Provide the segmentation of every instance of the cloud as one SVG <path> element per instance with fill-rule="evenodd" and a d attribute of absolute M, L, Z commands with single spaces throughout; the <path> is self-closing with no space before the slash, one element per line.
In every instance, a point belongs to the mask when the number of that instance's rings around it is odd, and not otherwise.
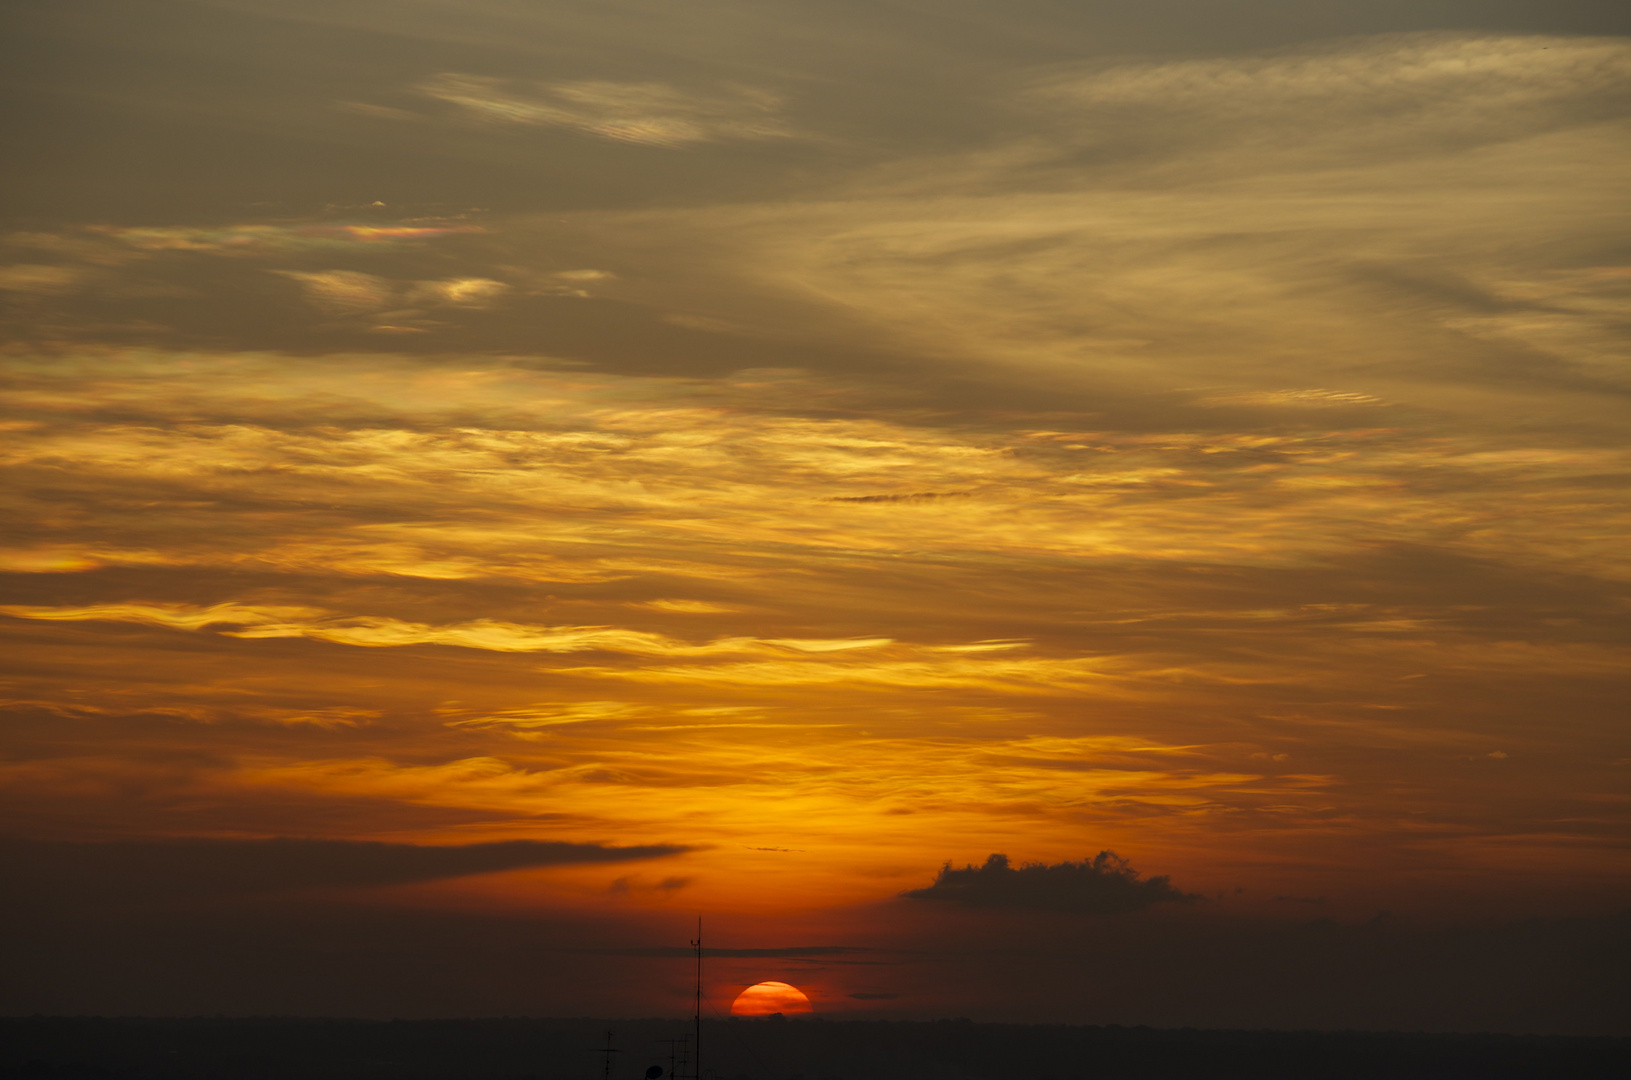
<path fill-rule="evenodd" d="M 673 845 L 612 847 L 596 844 L 520 840 L 457 846 L 437 846 L 346 840 L 274 838 L 141 840 L 73 843 L 9 839 L 0 841 L 0 863 L 4 863 L 14 902 L 51 897 L 54 901 L 93 902 L 115 896 L 180 900 L 207 896 L 270 893 L 322 887 L 378 887 L 536 867 L 628 862 L 674 856 L 688 849 Z"/>
<path fill-rule="evenodd" d="M 307 618 L 324 614 L 320 609 L 289 605 L 244 605 L 229 603 L 206 606 L 178 604 L 111 603 L 78 607 L 37 607 L 21 605 L 0 606 L 0 613 L 19 618 L 55 621 L 106 621 L 129 622 L 175 629 L 196 630 L 217 625 L 258 626 L 284 624 L 287 620 Z"/>
<path fill-rule="evenodd" d="M 73 292 L 86 279 L 87 271 L 78 267 L 50 264 L 14 264 L 0 267 L 0 291 L 46 296 L 56 296 Z"/>
<path fill-rule="evenodd" d="M 81 531 L 64 560 L 84 566 L 137 559 L 323 573 L 386 574 L 445 580 L 493 575 L 545 581 L 600 581 L 633 576 L 753 577 L 798 555 L 904 553 L 967 560 L 978 556 L 1151 562 L 1191 559 L 1269 566 L 1360 551 L 1373 535 L 1508 558 L 1524 550 L 1535 565 L 1567 562 L 1589 572 L 1631 573 L 1613 547 L 1538 526 L 1580 478 L 1624 468 L 1624 449 L 1584 447 L 1536 435 L 1491 457 L 1484 439 L 1378 427 L 1299 430 L 1116 430 L 1046 427 L 999 436 L 871 421 L 807 419 L 674 406 L 702 391 L 678 381 L 606 380 L 588 390 L 560 377 L 489 368 L 463 378 L 396 363 L 341 363 L 331 371 L 252 359 L 229 362 L 278 395 L 261 401 L 261 424 L 173 422 L 179 400 L 211 416 L 242 409 L 225 384 L 120 356 L 89 370 L 105 398 L 150 419 L 142 424 L 44 425 L 6 450 L 8 460 L 37 469 L 71 461 L 80 482 L 132 488 L 183 485 L 201 499 L 277 500 L 297 488 L 337 506 L 360 493 L 373 509 L 333 528 L 286 514 L 277 529 L 141 533 L 126 523 L 96 544 Z M 66 392 L 53 378 L 16 392 L 33 415 L 69 420 L 86 397 Z M 933 479 L 968 493 L 956 499 L 874 502 L 904 475 Z M 557 402 L 541 430 L 537 416 L 491 415 L 474 427 L 438 414 L 452 402 L 496 413 L 537 398 Z M 1532 508 L 1521 515 L 1491 514 L 1494 485 Z M 451 520 L 439 510 L 446 500 L 467 500 L 482 512 Z M 355 400 L 358 389 L 388 385 L 388 401 Z M 1330 527 L 1338 519 L 1373 521 L 1363 533 Z M 790 499 L 809 512 L 784 513 Z M 301 424 L 320 415 L 333 426 Z M 160 386 L 180 396 L 166 404 Z M 118 358 L 137 368 L 112 370 Z"/>
<path fill-rule="evenodd" d="M 465 277 L 431 281 L 416 282 L 410 289 L 405 298 L 408 303 L 430 303 L 462 308 L 481 309 L 489 307 L 500 297 L 512 288 L 506 283 L 490 279 L 477 277 Z"/>
<path fill-rule="evenodd" d="M 1556 385 L 1573 377 L 1624 382 L 1621 317 L 1538 303 L 1511 311 L 1507 292 L 1546 282 L 1549 275 L 1619 259 L 1599 231 L 1624 202 L 1610 179 L 1627 171 L 1626 141 L 1618 125 L 1631 75 L 1631 42 L 1609 38 L 1494 38 L 1431 34 L 1340 41 L 1264 55 L 1055 68 L 1010 102 L 1022 115 L 1010 134 L 953 153 L 903 160 L 823 197 L 678 214 L 634 213 L 600 222 L 596 237 L 646 252 L 654 229 L 686 257 L 685 274 L 714 274 L 716 295 L 729 288 L 775 309 L 792 331 L 818 340 L 884 339 L 919 356 L 956 357 L 1002 384 L 1003 375 L 1098 400 L 1125 388 L 1165 394 L 1230 375 L 1248 406 L 1279 411 L 1299 402 L 1272 397 L 1282 389 L 1326 386 L 1392 403 L 1456 409 L 1512 380 Z M 701 310 L 711 297 L 690 277 L 668 297 L 670 309 Z"/>
<path fill-rule="evenodd" d="M 85 232 L 105 237 L 142 252 L 198 252 L 221 255 L 265 253 L 272 250 L 342 249 L 363 245 L 370 246 L 393 245 L 428 240 L 445 236 L 485 232 L 480 225 L 453 221 L 434 224 L 396 224 L 321 222 L 297 224 L 249 223 L 208 228 L 179 226 L 90 226 Z"/>
<path fill-rule="evenodd" d="M 902 893 L 905 897 L 917 900 L 943 901 L 969 907 L 1053 910 L 1090 914 L 1110 914 L 1141 910 L 1159 903 L 1189 903 L 1199 897 L 1173 888 L 1165 875 L 1143 880 L 1124 858 L 1104 850 L 1091 860 L 1054 864 L 1028 863 L 1014 869 L 1005 855 L 992 854 L 982 866 L 956 869 L 946 862 L 931 886 Z"/>
<path fill-rule="evenodd" d="M 463 728 L 505 728 L 522 731 L 573 724 L 623 720 L 644 715 L 652 711 L 649 707 L 614 701 L 591 701 L 570 703 L 532 705 L 505 710 L 489 715 L 448 722 L 448 726 Z"/>
<path fill-rule="evenodd" d="M 882 637 L 833 639 L 798 639 L 786 638 L 764 639 L 766 644 L 783 646 L 803 653 L 825 653 L 875 649 L 892 644 L 894 639 Z"/>
<path fill-rule="evenodd" d="M 1487 99 L 1480 104 L 1493 110 L 1519 103 L 1618 90 L 1631 76 L 1631 51 L 1625 42 L 1611 38 L 1511 37 L 1442 33 L 1384 35 L 1302 46 L 1278 54 L 1122 64 L 1084 76 L 1063 75 L 1045 84 L 1046 90 L 1087 103 L 1136 102 L 1182 103 L 1211 111 L 1230 112 L 1243 100 L 1346 102 L 1358 109 L 1385 105 L 1430 108 L 1449 93 L 1465 93 Z"/>
<path fill-rule="evenodd" d="M 1372 395 L 1355 392 L 1313 388 L 1309 389 L 1292 389 L 1214 394 L 1197 399 L 1199 404 L 1219 406 L 1248 405 L 1303 407 L 1336 407 L 1385 404 L 1382 400 Z"/>
<path fill-rule="evenodd" d="M 168 560 L 162 553 L 154 551 L 125 551 L 94 546 L 41 545 L 33 547 L 0 549 L 0 571 L 18 573 L 78 573 L 112 563 L 143 564 L 162 564 Z"/>
<path fill-rule="evenodd" d="M 731 613 L 741 609 L 731 606 L 708 601 L 685 599 L 657 599 L 643 602 L 631 602 L 631 606 L 669 613 L 702 615 Z"/>
<path fill-rule="evenodd" d="M 755 140 L 788 136 L 789 131 L 777 115 L 781 103 L 775 95 L 746 87 L 728 87 L 712 92 L 689 91 L 659 82 L 626 83 L 600 80 L 529 83 L 468 74 L 446 73 L 420 84 L 419 91 L 431 97 L 458 106 L 471 116 L 484 121 L 573 129 L 614 141 L 670 147 L 729 140 Z"/>
<path fill-rule="evenodd" d="M 815 639 L 722 638 L 696 646 L 659 634 L 611 626 L 538 626 L 487 619 L 438 626 L 378 616 L 339 616 L 318 608 L 233 603 L 202 605 L 127 602 L 75 607 L 0 605 L 0 613 L 18 618 L 52 621 L 101 621 L 128 622 L 194 632 L 214 627 L 238 627 L 219 631 L 226 636 L 248 639 L 303 637 L 358 647 L 388 647 L 435 644 L 502 652 L 541 652 L 564 653 L 599 650 L 651 656 L 703 656 L 750 652 L 780 654 L 845 652 L 877 648 L 892 643 L 889 638 Z"/>
<path fill-rule="evenodd" d="M 878 951 L 868 947 L 840 946 L 794 946 L 790 947 L 745 948 L 727 948 L 705 947 L 703 955 L 724 958 L 794 958 L 844 955 Z M 692 949 L 678 946 L 663 946 L 616 950 L 619 955 L 658 957 L 687 957 L 695 955 Z"/>
<path fill-rule="evenodd" d="M 625 896 L 637 891 L 653 893 L 665 898 L 669 898 L 692 883 L 692 878 L 683 876 L 670 876 L 652 884 L 647 884 L 632 874 L 614 879 L 606 891 L 614 895 Z"/>
<path fill-rule="evenodd" d="M 954 497 L 959 493 L 920 492 L 908 494 L 887 494 L 856 496 L 844 496 L 834 497 L 829 501 L 844 503 L 879 504 L 921 502 Z"/>
<path fill-rule="evenodd" d="M 414 307 L 449 307 L 479 310 L 489 308 L 512 287 L 506 283 L 482 277 L 462 277 L 401 283 L 358 271 L 336 270 L 313 272 L 275 270 L 271 272 L 300 282 L 308 302 L 333 315 L 360 315 L 374 313 L 395 305 Z"/>
<path fill-rule="evenodd" d="M 1112 658 L 1088 657 L 962 659 L 954 655 L 931 659 L 865 659 L 836 661 L 790 660 L 631 668 L 584 667 L 560 669 L 562 673 L 662 684 L 755 687 L 821 686 L 842 684 L 910 689 L 977 688 L 1027 694 L 1043 694 L 1063 691 L 1125 697 L 1142 691 L 1113 669 Z M 1016 646 L 1006 643 L 980 648 L 998 652 Z"/>
<path fill-rule="evenodd" d="M 788 703 L 774 723 L 685 724 L 571 723 L 536 728 L 483 725 L 453 730 L 470 737 L 453 745 L 494 746 L 477 739 L 483 734 L 549 732 L 548 740 L 504 738 L 503 756 L 446 760 L 447 731 L 438 723 L 430 740 L 401 723 L 373 740 L 373 756 L 313 760 L 314 746 L 295 742 L 281 755 L 246 756 L 198 786 L 214 800 L 232 793 L 307 797 L 469 810 L 510 822 L 563 812 L 596 835 L 663 836 L 670 832 L 677 807 L 701 808 L 709 825 L 697 836 L 741 852 L 739 867 L 763 866 L 753 843 L 773 836 L 774 847 L 802 850 L 819 863 L 831 857 L 830 829 L 861 829 L 909 859 L 922 847 L 886 815 L 909 807 L 914 829 L 986 834 L 986 821 L 1098 822 L 1114 828 L 1166 818 L 1188 822 L 1271 809 L 1277 821 L 1305 819 L 1332 800 L 1333 777 L 1229 771 L 1234 747 L 1173 747 L 1122 737 L 1037 738 L 1018 735 L 1013 718 L 957 720 L 931 708 L 880 707 L 876 699 L 842 697 L 817 713 L 806 703 Z M 17 783 L 34 782 L 77 798 L 76 776 L 93 772 L 72 761 L 48 777 L 17 766 Z M 401 760 L 404 745 L 421 748 L 421 760 Z M 653 712 L 677 713 L 671 700 L 650 707 Z"/>
<path fill-rule="evenodd" d="M 237 710 L 242 715 L 288 727 L 304 725 L 329 730 L 358 727 L 372 723 L 383 715 L 379 710 L 345 706 L 305 709 L 247 706 Z"/>
<path fill-rule="evenodd" d="M 273 272 L 301 283 L 308 301 L 321 309 L 335 315 L 356 315 L 380 310 L 392 304 L 396 295 L 394 286 L 384 279 L 374 275 L 355 271 L 335 270 L 312 272 L 278 270 Z"/>
<path fill-rule="evenodd" d="M 1269 144 L 1352 144 L 1420 148 L 1419 140 L 1437 138 L 1459 143 L 1507 139 L 1560 123 L 1589 122 L 1614 116 L 1631 75 L 1631 43 L 1613 38 L 1515 37 L 1445 33 L 1391 34 L 1310 45 L 1266 55 L 1136 63 L 1051 75 L 1031 90 L 1036 101 L 1068 107 L 1088 140 L 1138 116 L 1159 115 L 1186 128 L 1179 141 L 1211 141 L 1246 134 L 1259 150 Z M 1202 121 L 1210 131 L 1188 126 Z"/>

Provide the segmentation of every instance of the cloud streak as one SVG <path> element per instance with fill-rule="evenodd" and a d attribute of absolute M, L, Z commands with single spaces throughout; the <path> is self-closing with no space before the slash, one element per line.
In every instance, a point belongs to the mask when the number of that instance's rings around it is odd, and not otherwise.
<path fill-rule="evenodd" d="M 419 92 L 462 109 L 469 117 L 486 122 L 564 128 L 615 141 L 674 148 L 725 140 L 757 140 L 785 137 L 791 133 L 778 116 L 780 102 L 774 94 L 745 87 L 728 87 L 710 92 L 689 91 L 659 82 L 631 83 L 597 80 L 525 84 L 478 75 L 446 73 L 420 84 Z"/>
<path fill-rule="evenodd" d="M 223 635 L 245 639 L 304 638 L 360 647 L 394 647 L 431 644 L 505 652 L 543 652 L 564 653 L 597 650 L 652 656 L 701 656 L 755 652 L 831 653 L 873 649 L 892 643 L 889 638 L 825 639 L 722 639 L 697 646 L 656 634 L 608 626 L 566 627 L 533 626 L 490 620 L 440 626 L 412 623 L 386 617 L 338 616 L 320 609 L 291 606 L 258 606 L 228 602 L 207 606 L 137 603 L 55 608 L 14 605 L 0 606 L 0 613 L 18 618 L 52 621 L 101 621 L 126 622 L 194 632 L 220 626 Z"/>

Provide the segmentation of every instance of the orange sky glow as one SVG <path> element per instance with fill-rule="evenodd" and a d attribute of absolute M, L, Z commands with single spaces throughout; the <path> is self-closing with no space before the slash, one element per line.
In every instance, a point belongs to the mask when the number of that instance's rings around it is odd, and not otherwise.
<path fill-rule="evenodd" d="M 1544 27 L 1346 24 L 1212 40 L 967 3 L 931 27 L 913 5 L 703 4 L 683 31 L 655 4 L 409 5 L 225 2 L 163 5 L 201 20 L 187 36 L 132 22 L 122 66 L 98 66 L 113 34 L 35 11 L 23 29 L 74 64 L 35 74 L 42 128 L 92 131 L 81 161 L 39 152 L 0 239 L 4 348 L 0 789 L 11 838 L 49 847 L 301 839 L 442 848 L 529 841 L 487 868 L 165 895 L 120 917 L 204 920 L 280 902 L 396 920 L 531 920 L 565 929 L 537 946 L 578 988 L 475 991 L 469 1009 L 689 1013 L 688 926 L 705 919 L 714 1013 L 801 1012 L 763 987 L 802 986 L 826 1012 L 1122 1019 L 1106 976 L 1088 1005 L 1024 974 L 1019 955 L 1093 956 L 1098 934 L 1177 941 L 1206 927 L 1608 918 L 1631 897 L 1631 544 L 1625 102 L 1631 37 Z M 137 1009 L 113 978 L 33 998 L 15 1008 Z M 217 66 L 248 40 L 273 41 L 307 66 Z M 242 1010 L 296 1007 L 246 989 Z M 369 1011 L 334 988 L 330 1011 Z"/>

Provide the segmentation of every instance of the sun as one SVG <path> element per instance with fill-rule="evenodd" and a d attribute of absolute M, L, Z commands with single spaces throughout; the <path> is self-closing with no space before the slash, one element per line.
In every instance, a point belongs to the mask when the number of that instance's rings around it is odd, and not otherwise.
<path fill-rule="evenodd" d="M 738 995 L 731 1006 L 730 1015 L 740 1017 L 758 1017 L 780 1013 L 786 1015 L 811 1013 L 813 1009 L 808 997 L 796 987 L 781 981 L 764 981 L 749 987 Z"/>

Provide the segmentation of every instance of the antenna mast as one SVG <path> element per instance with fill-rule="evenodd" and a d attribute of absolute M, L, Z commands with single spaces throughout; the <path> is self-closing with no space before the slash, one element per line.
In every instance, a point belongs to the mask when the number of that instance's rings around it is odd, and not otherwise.
<path fill-rule="evenodd" d="M 685 1054 L 690 1041 L 688 1035 L 677 1039 L 653 1040 L 659 1045 L 665 1045 L 669 1048 L 670 1062 L 667 1076 L 672 1080 L 684 1080 L 683 1067 L 688 1063 Z"/>
<path fill-rule="evenodd" d="M 699 915 L 698 922 L 697 937 L 691 943 L 695 951 L 696 967 L 694 1026 L 694 1041 L 693 1070 L 694 1080 L 701 1080 L 702 1073 L 701 1066 L 700 1031 L 702 992 L 702 961 L 703 957 L 702 940 L 702 922 Z"/>
<path fill-rule="evenodd" d="M 592 1052 L 603 1055 L 603 1080 L 610 1080 L 612 1055 L 621 1051 L 613 1048 L 613 1032 L 611 1030 L 606 1031 L 606 1045 L 604 1049 L 596 1048 Z"/>

